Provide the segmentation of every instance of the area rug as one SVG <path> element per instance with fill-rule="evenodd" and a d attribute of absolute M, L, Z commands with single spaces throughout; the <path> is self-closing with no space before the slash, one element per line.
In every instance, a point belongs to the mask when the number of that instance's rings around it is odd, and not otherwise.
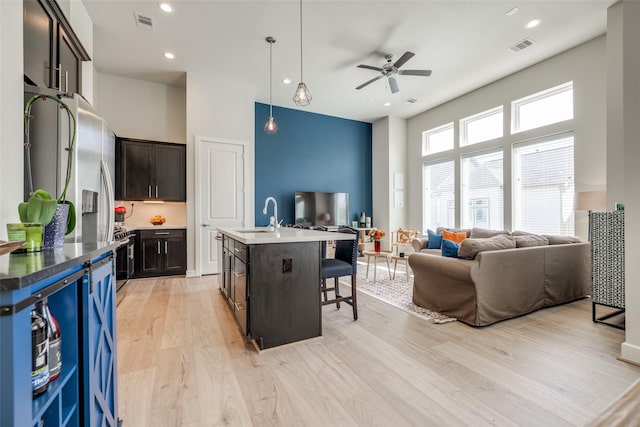
<path fill-rule="evenodd" d="M 373 265 L 371 265 L 368 278 L 366 275 L 366 261 L 358 260 L 357 290 L 375 298 L 423 319 L 431 323 L 437 324 L 441 324 L 455 321 L 456 319 L 427 309 L 416 305 L 412 302 L 413 280 L 412 275 L 407 282 L 405 274 L 404 267 L 399 264 L 395 279 L 390 279 L 386 266 L 381 263 L 377 266 L 376 282 L 373 281 Z M 342 277 L 339 284 L 349 286 L 350 282 L 350 277 Z"/>

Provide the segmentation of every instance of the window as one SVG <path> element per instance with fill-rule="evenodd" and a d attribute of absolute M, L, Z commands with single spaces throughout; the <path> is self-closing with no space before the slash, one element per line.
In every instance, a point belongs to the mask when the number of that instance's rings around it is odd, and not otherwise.
<path fill-rule="evenodd" d="M 537 233 L 574 235 L 574 212 L 573 208 L 574 194 L 574 146 L 573 135 L 527 143 L 513 145 L 513 229 Z"/>
<path fill-rule="evenodd" d="M 424 132 L 423 133 L 423 155 L 433 154 L 453 149 L 454 145 L 454 141 L 453 122 Z"/>
<path fill-rule="evenodd" d="M 455 181 L 454 160 L 431 164 L 427 164 L 423 166 L 423 181 L 425 186 L 423 211 L 424 215 L 423 222 L 423 230 L 430 229 L 434 230 L 438 227 L 454 227 L 455 223 Z"/>
<path fill-rule="evenodd" d="M 503 135 L 503 107 L 499 106 L 490 110 L 464 118 L 460 120 L 460 145 L 464 146 L 502 137 Z"/>
<path fill-rule="evenodd" d="M 511 125 L 512 133 L 520 132 L 573 118 L 573 82 L 571 81 L 566 83 L 512 102 L 512 121 Z"/>
<path fill-rule="evenodd" d="M 499 230 L 504 228 L 503 213 L 503 151 L 492 151 L 463 157 L 461 163 L 461 190 L 462 228 L 468 228 L 479 227 Z"/>

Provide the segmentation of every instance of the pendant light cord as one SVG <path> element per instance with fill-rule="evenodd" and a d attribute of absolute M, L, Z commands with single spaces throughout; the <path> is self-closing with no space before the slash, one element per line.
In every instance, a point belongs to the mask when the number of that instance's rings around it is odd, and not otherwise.
<path fill-rule="evenodd" d="M 302 33 L 303 29 L 302 18 L 302 0 L 300 0 L 300 48 L 301 68 L 301 82 L 304 82 L 303 75 L 303 37 Z"/>
<path fill-rule="evenodd" d="M 272 51 L 273 41 L 269 41 L 270 47 L 270 83 L 270 96 L 269 100 L 270 106 L 270 110 L 269 117 L 273 117 L 272 110 Z"/>

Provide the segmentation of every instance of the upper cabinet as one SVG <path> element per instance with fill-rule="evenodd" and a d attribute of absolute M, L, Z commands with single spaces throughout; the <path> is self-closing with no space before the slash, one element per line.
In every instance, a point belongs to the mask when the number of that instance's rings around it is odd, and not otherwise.
<path fill-rule="evenodd" d="M 116 200 L 141 200 L 186 201 L 186 145 L 124 138 L 118 138 L 116 144 Z"/>
<path fill-rule="evenodd" d="M 24 73 L 26 82 L 42 87 L 48 87 L 64 92 L 70 92 L 81 93 L 81 62 L 90 60 L 89 55 L 78 39 L 71 26 L 55 0 L 24 0 L 23 6 Z"/>

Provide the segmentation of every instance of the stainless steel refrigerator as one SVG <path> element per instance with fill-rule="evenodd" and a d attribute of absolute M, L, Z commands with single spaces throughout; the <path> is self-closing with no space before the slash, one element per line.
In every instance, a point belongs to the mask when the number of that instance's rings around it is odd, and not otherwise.
<path fill-rule="evenodd" d="M 72 157 L 71 179 L 66 198 L 75 204 L 77 219 L 75 230 L 65 237 L 65 243 L 77 243 L 103 241 L 112 241 L 114 222 L 114 202 L 115 136 L 106 123 L 83 97 L 77 94 L 61 94 L 53 90 L 25 85 L 25 104 L 35 94 L 46 94 L 59 97 L 70 109 L 76 117 L 76 142 Z M 29 196 L 30 188 L 28 170 L 31 170 L 33 190 L 41 188 L 49 192 L 54 199 L 62 193 L 66 178 L 69 143 L 73 129 L 66 111 L 55 101 L 44 98 L 33 102 L 30 115 L 29 136 L 29 147 L 25 146 L 25 177 L 24 181 L 25 201 Z M 30 160 L 30 169 L 26 164 Z"/>

